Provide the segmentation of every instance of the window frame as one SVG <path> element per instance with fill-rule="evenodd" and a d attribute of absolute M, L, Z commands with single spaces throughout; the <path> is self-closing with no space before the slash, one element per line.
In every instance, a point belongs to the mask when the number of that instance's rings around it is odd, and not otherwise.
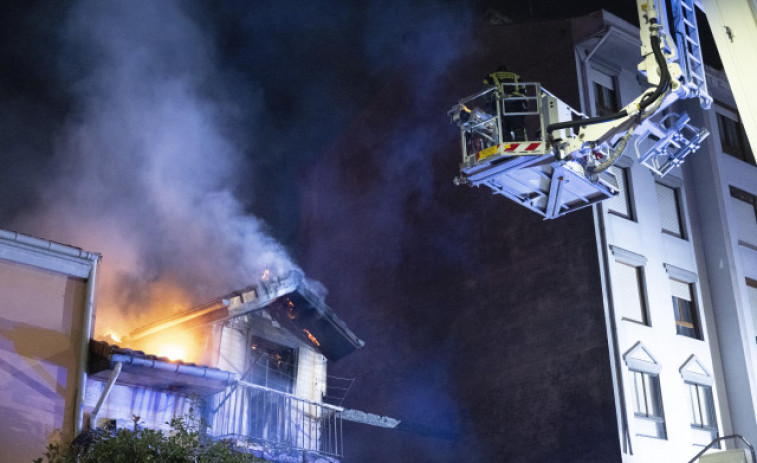
<path fill-rule="evenodd" d="M 591 93 L 593 97 L 593 105 L 592 109 L 595 116 L 604 116 L 616 113 L 622 108 L 622 102 L 618 86 L 618 71 L 595 62 L 591 69 Z M 605 91 L 611 97 L 608 99 L 603 91 Z"/>
<path fill-rule="evenodd" d="M 636 272 L 637 289 L 639 297 L 640 311 L 642 320 L 636 320 L 623 316 L 621 310 L 621 320 L 630 322 L 645 326 L 651 326 L 650 310 L 648 294 L 646 282 L 646 273 L 645 268 L 647 261 L 646 257 L 619 247 L 611 244 L 610 247 L 616 265 L 623 265 L 634 268 Z M 620 308 L 618 301 L 615 301 L 616 310 Z M 613 280 L 614 282 L 618 276 L 616 270 Z"/>
<path fill-rule="evenodd" d="M 754 195 L 746 191 L 732 185 L 729 185 L 729 191 L 731 198 L 752 205 L 755 221 L 754 225 L 757 227 L 757 196 Z M 757 243 L 752 243 L 742 240 L 741 236 L 737 236 L 738 244 L 757 250 Z M 742 225 L 739 223 L 738 228 Z M 733 215 L 736 215 L 735 210 Z M 738 222 L 738 217 L 735 218 Z"/>
<path fill-rule="evenodd" d="M 729 114 L 725 111 L 718 108 L 715 112 L 716 122 L 720 138 L 720 151 L 729 156 L 754 166 L 757 165 L 741 119 L 738 113 L 734 111 Z M 731 141 L 732 136 L 736 139 Z"/>
<path fill-rule="evenodd" d="M 673 192 L 673 196 L 675 207 L 676 216 L 680 232 L 681 233 L 677 233 L 673 230 L 667 230 L 662 222 L 662 216 L 660 208 L 660 203 L 658 189 L 655 192 L 657 196 L 658 214 L 660 216 L 661 224 L 661 232 L 668 235 L 684 240 L 688 240 L 688 236 L 685 218 L 683 212 L 682 192 L 680 186 L 676 186 L 658 181 L 656 181 L 656 188 L 660 187 L 669 189 Z"/>
<path fill-rule="evenodd" d="M 630 374 L 630 383 L 633 388 L 632 395 L 633 418 L 639 422 L 647 424 L 654 423 L 655 435 L 643 432 L 648 426 L 641 425 L 636 429 L 635 436 L 667 440 L 667 430 L 660 378 L 661 366 L 647 348 L 639 341 L 622 356 Z M 642 394 L 644 401 L 643 413 L 641 409 L 639 385 L 639 378 L 643 387 Z M 648 394 L 649 386 L 653 386 L 655 390 Z M 651 396 L 656 403 L 648 403 Z M 656 405 L 659 410 L 654 410 Z"/>
<path fill-rule="evenodd" d="M 250 347 L 246 363 L 247 370 L 245 379 L 255 384 L 287 393 L 293 393 L 297 384 L 299 361 L 299 348 L 273 341 L 250 331 L 248 334 L 247 343 Z M 274 358 L 274 354 L 280 354 L 280 359 Z M 271 365 L 277 362 L 282 365 L 276 366 Z"/>
<path fill-rule="evenodd" d="M 653 435 L 641 432 L 637 429 L 636 436 L 647 437 L 666 440 L 667 436 L 666 424 L 659 374 L 631 369 L 634 391 L 634 418 L 641 421 L 654 423 L 657 434 Z M 642 396 L 644 401 L 643 408 L 639 397 Z M 643 389 L 640 394 L 639 387 L 640 383 Z M 651 387 L 652 391 L 648 391 Z"/>
<path fill-rule="evenodd" d="M 699 340 L 704 340 L 704 329 L 697 296 L 697 288 L 698 274 L 666 263 L 664 266 L 669 279 L 669 285 L 671 280 L 688 285 L 690 301 L 691 312 L 691 322 L 680 320 L 686 323 L 690 323 L 692 326 L 679 325 L 680 306 L 677 302 L 677 298 L 673 293 L 672 287 L 670 288 L 674 311 L 676 334 Z M 678 326 L 683 326 L 693 330 L 697 336 L 691 336 L 679 332 Z"/>
<path fill-rule="evenodd" d="M 684 381 L 687 389 L 689 400 L 689 407 L 690 415 L 689 419 L 691 430 L 698 431 L 709 432 L 712 440 L 718 437 L 719 433 L 719 428 L 714 400 L 714 394 L 712 386 L 688 380 Z M 705 417 L 703 409 L 703 400 L 705 402 L 704 406 L 708 409 L 707 413 L 712 423 L 709 425 L 705 425 Z M 700 391 L 706 391 L 704 399 Z M 694 446 L 704 446 L 702 445 L 694 442 Z M 693 396 L 696 395 L 696 404 Z M 720 448 L 716 444 L 715 448 Z"/>
<path fill-rule="evenodd" d="M 749 291 L 754 291 L 754 294 L 757 294 L 757 280 L 753 279 L 749 277 L 745 277 L 745 284 L 747 292 L 748 311 L 752 318 L 752 322 L 755 328 L 755 341 L 757 344 L 757 302 L 753 303 L 752 297 L 752 293 Z M 757 297 L 755 297 L 755 301 L 757 301 Z"/>
<path fill-rule="evenodd" d="M 636 216 L 633 199 L 633 191 L 631 181 L 630 165 L 626 166 L 624 162 L 620 162 L 624 159 L 622 157 L 610 168 L 613 174 L 618 178 L 617 172 L 621 173 L 618 180 L 619 186 L 622 181 L 622 190 L 621 190 L 625 200 L 626 214 L 616 210 L 612 209 L 610 204 L 607 205 L 607 213 L 636 223 Z"/>

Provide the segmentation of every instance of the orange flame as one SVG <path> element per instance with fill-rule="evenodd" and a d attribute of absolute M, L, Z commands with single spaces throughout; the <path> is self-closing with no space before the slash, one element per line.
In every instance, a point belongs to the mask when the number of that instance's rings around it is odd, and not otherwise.
<path fill-rule="evenodd" d="M 316 337 L 306 329 L 303 329 L 303 331 L 307 336 L 311 342 L 317 346 L 320 346 L 320 344 Z"/>
<path fill-rule="evenodd" d="M 172 342 L 168 342 L 159 346 L 156 352 L 156 355 L 162 356 L 167 358 L 172 361 L 179 361 L 187 359 L 187 350 L 185 345 L 178 343 Z"/>
<path fill-rule="evenodd" d="M 123 337 L 115 332 L 110 330 L 105 332 L 104 337 L 103 335 L 104 340 L 109 342 L 112 341 L 116 343 L 122 343 L 123 341 Z"/>
<path fill-rule="evenodd" d="M 289 299 L 287 299 L 287 303 L 288 307 L 287 317 L 291 320 L 295 320 L 297 317 L 297 315 L 295 311 L 295 304 Z"/>

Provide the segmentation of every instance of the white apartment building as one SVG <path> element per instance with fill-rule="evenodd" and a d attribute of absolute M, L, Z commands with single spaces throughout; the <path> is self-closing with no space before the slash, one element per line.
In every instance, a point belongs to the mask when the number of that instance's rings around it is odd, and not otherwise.
<path fill-rule="evenodd" d="M 714 101 L 710 110 L 704 112 L 694 100 L 677 104 L 672 112 L 687 111 L 694 124 L 711 132 L 699 151 L 689 156 L 685 164 L 661 178 L 639 163 L 632 145 L 612 169 L 621 184 L 622 194 L 595 207 L 595 225 L 603 282 L 608 339 L 614 378 L 619 439 L 624 462 L 688 461 L 717 436 L 739 434 L 757 444 L 757 388 L 754 365 L 757 360 L 757 272 L 757 171 L 724 74 L 710 68 L 706 79 Z M 640 45 L 638 28 L 604 11 L 604 29 L 575 47 L 582 111 L 593 116 L 615 112 L 638 96 L 648 86 L 636 69 Z M 737 444 L 727 440 L 723 446 L 730 448 Z"/>

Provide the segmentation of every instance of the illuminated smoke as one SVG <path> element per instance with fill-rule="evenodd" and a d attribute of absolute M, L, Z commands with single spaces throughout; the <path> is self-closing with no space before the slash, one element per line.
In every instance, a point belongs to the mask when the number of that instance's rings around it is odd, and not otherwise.
<path fill-rule="evenodd" d="M 64 48 L 60 62 L 75 103 L 56 139 L 53 160 L 54 174 L 39 191 L 42 209 L 30 211 L 17 222 L 16 229 L 102 253 L 97 331 L 112 329 L 122 333 L 157 316 L 169 315 L 165 310 L 189 306 L 257 282 L 267 268 L 275 275 L 294 267 L 285 250 L 265 232 L 262 223 L 248 214 L 234 192 L 251 174 L 244 155 L 254 141 L 254 109 L 259 106 L 263 95 L 247 81 L 243 89 L 218 68 L 211 43 L 177 2 L 103 2 L 86 0 L 77 3 L 70 11 L 63 30 Z"/>

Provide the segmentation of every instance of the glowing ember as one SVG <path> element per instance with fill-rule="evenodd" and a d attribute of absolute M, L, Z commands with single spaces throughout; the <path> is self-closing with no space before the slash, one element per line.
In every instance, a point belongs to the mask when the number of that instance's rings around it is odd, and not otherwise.
<path fill-rule="evenodd" d="M 261 278 L 262 281 L 267 281 L 271 278 L 271 274 L 270 270 L 266 269 L 263 273 L 262 277 Z"/>
<path fill-rule="evenodd" d="M 294 320 L 298 317 L 296 317 L 295 307 L 294 303 L 290 300 L 289 299 L 287 300 L 288 310 L 287 315 L 290 320 Z"/>
<path fill-rule="evenodd" d="M 316 337 L 311 334 L 307 329 L 303 329 L 303 331 L 307 336 L 311 342 L 317 346 L 320 346 L 320 344 Z"/>

